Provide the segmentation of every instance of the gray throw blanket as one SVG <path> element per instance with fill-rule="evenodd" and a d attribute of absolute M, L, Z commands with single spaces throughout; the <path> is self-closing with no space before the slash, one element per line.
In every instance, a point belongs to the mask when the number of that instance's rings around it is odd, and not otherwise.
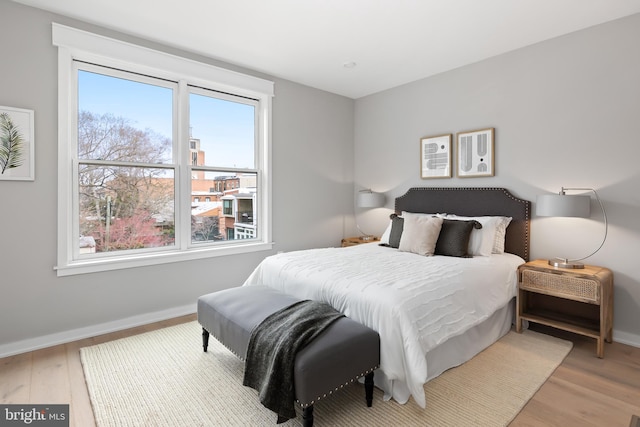
<path fill-rule="evenodd" d="M 246 357 L 243 384 L 257 390 L 259 394 L 260 401 L 264 406 L 278 414 L 277 422 L 280 423 L 297 416 L 294 407 L 295 394 L 293 378 L 296 353 L 308 344 L 333 322 L 344 315 L 325 303 L 314 301 L 306 300 L 301 301 L 274 313 L 268 317 L 252 331 Z"/>

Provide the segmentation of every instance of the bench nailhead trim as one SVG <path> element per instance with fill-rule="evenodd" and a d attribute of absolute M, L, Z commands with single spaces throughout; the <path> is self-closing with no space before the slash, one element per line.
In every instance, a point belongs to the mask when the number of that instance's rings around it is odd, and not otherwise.
<path fill-rule="evenodd" d="M 226 345 L 214 334 L 207 330 L 207 331 L 212 336 L 228 350 L 232 353 L 239 359 L 244 362 L 245 360 L 244 358 L 239 355 L 234 351 Z M 205 328 L 204 328 L 205 330 L 207 329 Z"/>
<path fill-rule="evenodd" d="M 300 406 L 303 409 L 307 407 L 312 405 L 321 399 L 326 397 L 336 391 L 354 382 L 359 378 L 379 368 L 379 365 L 367 370 L 341 385 L 330 391 L 320 396 L 308 403 L 302 404 L 299 400 L 295 400 Z"/>

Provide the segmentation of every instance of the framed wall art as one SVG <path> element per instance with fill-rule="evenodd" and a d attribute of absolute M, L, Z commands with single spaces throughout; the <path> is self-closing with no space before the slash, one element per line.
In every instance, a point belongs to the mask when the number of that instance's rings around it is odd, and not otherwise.
<path fill-rule="evenodd" d="M 457 173 L 458 177 L 485 177 L 494 176 L 495 172 L 494 161 L 494 128 L 488 128 L 479 130 L 457 133 Z"/>
<path fill-rule="evenodd" d="M 34 111 L 10 107 L 0 106 L 0 180 L 13 180 L 34 181 Z"/>
<path fill-rule="evenodd" d="M 450 178 L 452 175 L 452 134 L 441 135 L 422 138 L 420 142 L 421 168 L 421 178 L 425 179 L 430 178 Z"/>

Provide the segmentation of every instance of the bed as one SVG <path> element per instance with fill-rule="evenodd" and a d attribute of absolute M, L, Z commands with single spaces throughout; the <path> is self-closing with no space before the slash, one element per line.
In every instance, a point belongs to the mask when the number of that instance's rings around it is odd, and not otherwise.
<path fill-rule="evenodd" d="M 504 188 L 411 188 L 395 200 L 395 212 L 399 217 L 391 218 L 382 240 L 386 246 L 372 243 L 342 248 L 320 248 L 283 253 L 268 257 L 260 263 L 245 282 L 244 286 L 265 285 L 299 298 L 325 301 L 349 317 L 377 331 L 381 339 L 380 369 L 376 370 L 376 386 L 383 390 L 385 397 L 405 404 L 412 396 L 421 407 L 426 407 L 424 384 L 449 368 L 462 364 L 507 333 L 513 323 L 517 282 L 517 266 L 529 260 L 530 202 L 516 197 Z M 463 227 L 470 230 L 462 243 L 472 254 L 451 256 L 444 237 L 452 230 L 460 231 Z M 434 256 L 423 256 L 424 236 L 433 228 L 440 249 L 429 247 Z M 404 224 L 399 235 L 398 220 Z M 486 242 L 490 237 L 492 241 L 490 248 Z M 420 236 L 416 245 L 414 236 Z"/>

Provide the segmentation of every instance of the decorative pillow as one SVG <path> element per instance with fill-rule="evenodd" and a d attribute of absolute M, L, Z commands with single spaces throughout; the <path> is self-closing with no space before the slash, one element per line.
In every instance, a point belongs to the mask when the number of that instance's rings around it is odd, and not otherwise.
<path fill-rule="evenodd" d="M 438 238 L 443 222 L 443 218 L 438 217 L 416 216 L 409 216 L 404 219 L 403 230 L 398 249 L 401 251 L 410 252 L 426 256 L 433 256 Z"/>
<path fill-rule="evenodd" d="M 495 216 L 486 216 L 468 217 L 464 216 L 448 215 L 446 219 L 459 220 L 476 220 L 482 224 L 482 228 L 473 230 L 470 237 L 468 252 L 470 255 L 477 256 L 489 256 L 492 254 L 494 245 L 497 226 L 499 222 L 501 222 L 503 217 Z"/>
<path fill-rule="evenodd" d="M 497 225 L 493 248 L 492 253 L 500 254 L 504 253 L 506 234 L 506 230 L 512 219 L 512 217 L 500 217 L 501 219 Z"/>
<path fill-rule="evenodd" d="M 381 237 L 379 245 L 382 246 L 386 246 L 396 248 L 398 248 L 401 235 L 402 235 L 403 229 L 404 219 L 395 213 L 390 215 L 390 220 L 389 224 L 387 228 Z"/>
<path fill-rule="evenodd" d="M 395 214 L 391 214 L 391 219 L 392 225 L 389 238 L 389 245 L 393 248 L 399 248 L 399 246 L 404 227 L 404 218 L 400 217 Z"/>
<path fill-rule="evenodd" d="M 440 233 L 435 248 L 435 255 L 440 255 L 458 257 L 473 257 L 468 252 L 470 236 L 473 229 L 481 229 L 482 225 L 478 221 L 472 220 L 468 221 L 462 220 L 454 220 L 444 219 Z"/>

